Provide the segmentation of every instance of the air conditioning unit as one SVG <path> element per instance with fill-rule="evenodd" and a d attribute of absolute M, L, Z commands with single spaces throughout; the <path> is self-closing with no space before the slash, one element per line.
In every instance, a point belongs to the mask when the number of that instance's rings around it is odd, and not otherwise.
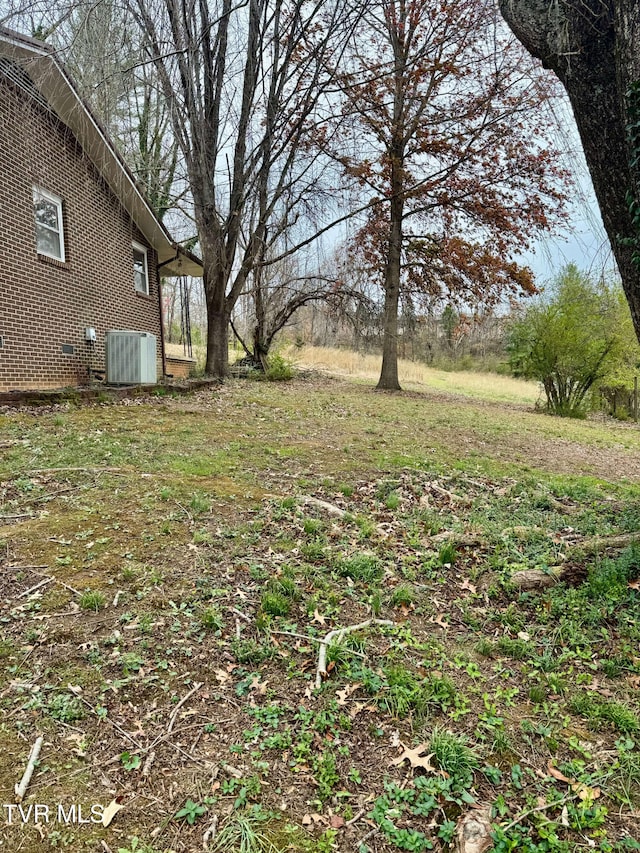
<path fill-rule="evenodd" d="M 109 330 L 106 334 L 106 380 L 108 384 L 120 385 L 143 384 L 153 384 L 157 383 L 156 336 L 150 333 L 124 330 Z"/>

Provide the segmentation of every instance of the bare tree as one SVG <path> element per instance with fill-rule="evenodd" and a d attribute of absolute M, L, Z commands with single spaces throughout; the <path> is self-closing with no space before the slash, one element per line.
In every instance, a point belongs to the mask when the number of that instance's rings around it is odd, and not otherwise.
<path fill-rule="evenodd" d="M 206 372 L 222 378 L 228 368 L 228 330 L 231 312 L 253 269 L 264 260 L 269 226 L 276 220 L 275 231 L 293 228 L 310 193 L 318 189 L 318 176 L 314 158 L 305 144 L 328 81 L 326 68 L 354 19 L 353 5 L 343 0 L 252 0 L 236 5 L 230 0 L 128 0 L 131 12 L 139 27 L 146 55 L 157 71 L 188 177 L 203 263 L 208 323 Z M 249 215 L 249 199 L 255 202 Z"/>

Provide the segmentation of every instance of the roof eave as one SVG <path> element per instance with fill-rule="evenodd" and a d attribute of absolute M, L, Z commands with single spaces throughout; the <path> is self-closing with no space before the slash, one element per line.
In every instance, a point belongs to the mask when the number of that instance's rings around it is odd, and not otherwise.
<path fill-rule="evenodd" d="M 165 228 L 155 215 L 136 184 L 133 176 L 107 136 L 80 97 L 71 80 L 49 48 L 9 31 L 0 31 L 0 50 L 23 66 L 49 105 L 72 132 L 104 180 L 130 215 L 132 220 L 157 254 L 167 273 L 173 275 L 184 274 L 201 277 L 203 273 L 202 264 L 193 254 L 177 249 Z M 182 258 L 182 265 L 174 263 L 177 255 Z"/>

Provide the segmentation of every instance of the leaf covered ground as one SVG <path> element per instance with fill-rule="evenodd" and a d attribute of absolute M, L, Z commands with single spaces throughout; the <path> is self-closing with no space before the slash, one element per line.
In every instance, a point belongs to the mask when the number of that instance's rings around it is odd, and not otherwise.
<path fill-rule="evenodd" d="M 494 851 L 640 850 L 640 650 L 639 601 L 640 551 L 600 548 L 582 555 L 581 543 L 640 529 L 640 435 L 634 425 L 559 421 L 519 407 L 435 394 L 384 395 L 352 383 L 311 377 L 282 385 L 240 381 L 192 397 L 0 412 L 0 707 L 0 787 L 4 813 L 0 836 L 6 850 L 167 851 L 453 851 L 457 827 L 471 815 L 490 824 Z M 568 583 L 523 592 L 511 582 L 517 571 L 564 568 Z M 45 740 L 20 812 L 8 808 L 38 735 Z M 332 631 L 362 623 L 326 645 L 326 668 L 316 689 L 321 641 Z M 121 806 L 107 827 L 91 820 L 91 805 Z M 49 805 L 49 820 L 35 821 L 34 804 Z"/>

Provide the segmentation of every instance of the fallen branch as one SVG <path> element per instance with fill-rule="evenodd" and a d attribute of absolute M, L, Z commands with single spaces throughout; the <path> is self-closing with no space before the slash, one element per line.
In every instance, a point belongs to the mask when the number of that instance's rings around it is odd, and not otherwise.
<path fill-rule="evenodd" d="M 426 488 L 443 496 L 447 497 L 450 501 L 455 502 L 469 502 L 469 499 L 456 494 L 440 486 L 433 482 L 426 483 Z"/>
<path fill-rule="evenodd" d="M 486 539 L 481 533 L 457 533 L 453 531 L 444 531 L 429 538 L 429 542 L 433 544 L 439 544 L 449 542 L 457 546 L 464 547 L 471 547 L 479 545 L 488 544 Z"/>
<path fill-rule="evenodd" d="M 144 749 L 140 743 L 131 735 L 127 732 L 114 720 L 108 716 L 98 718 L 102 721 L 103 720 L 108 723 L 131 742 L 137 749 L 137 750 L 142 752 Z M 75 692 L 71 691 L 92 713 L 96 713 L 94 706 L 81 696 L 77 696 Z"/>
<path fill-rule="evenodd" d="M 561 567 L 550 567 L 547 572 L 539 569 L 531 569 L 519 571 L 511 575 L 510 582 L 520 589 L 525 591 L 529 590 L 542 589 L 554 586 L 562 580 L 566 570 Z"/>
<path fill-rule="evenodd" d="M 39 736 L 36 740 L 31 750 L 26 768 L 19 784 L 16 784 L 14 790 L 17 804 L 21 803 L 24 797 L 35 767 L 44 740 L 43 736 Z"/>
<path fill-rule="evenodd" d="M 30 474 L 40 474 L 64 472 L 79 472 L 100 474 L 103 473 L 121 473 L 123 469 L 116 467 L 56 467 L 52 468 L 32 469 L 23 473 Z"/>
<path fill-rule="evenodd" d="M 354 632 L 369 627 L 370 625 L 393 626 L 393 622 L 389 620 L 374 619 L 370 619 L 360 623 L 333 630 L 326 635 L 320 642 L 315 685 L 316 689 L 321 686 L 323 677 L 327 675 L 326 662 L 326 658 L 328 647 L 333 641 L 341 642 L 345 634 Z"/>
<path fill-rule="evenodd" d="M 595 553 L 602 550 L 611 549 L 620 549 L 628 547 L 635 544 L 640 544 L 640 531 L 635 531 L 630 533 L 621 534 L 605 537 L 593 537 L 582 541 L 571 546 L 567 551 L 567 556 L 574 556 Z"/>
<path fill-rule="evenodd" d="M 323 500 L 318 499 L 312 496 L 301 496 L 297 499 L 304 505 L 309 505 L 325 511 L 330 514 L 343 519 L 347 513 L 339 507 Z"/>
<path fill-rule="evenodd" d="M 73 593 L 76 596 L 80 597 L 81 595 L 80 591 L 60 580 L 55 576 L 47 574 L 36 570 L 50 568 L 47 566 L 30 566 L 28 567 L 21 567 L 24 570 L 29 570 L 38 575 L 48 580 L 56 583 Z M 11 569 L 18 569 L 19 567 L 7 567 Z"/>
<path fill-rule="evenodd" d="M 574 544 L 565 550 L 565 558 L 570 561 L 609 549 L 622 549 L 635 544 L 640 544 L 640 530 L 630 533 L 620 534 L 607 537 L 593 537 Z M 513 584 L 523 590 L 531 590 L 548 588 L 557 584 L 576 570 L 570 566 L 559 565 L 550 567 L 545 571 L 534 569 L 524 570 L 513 574 L 510 579 Z"/>

